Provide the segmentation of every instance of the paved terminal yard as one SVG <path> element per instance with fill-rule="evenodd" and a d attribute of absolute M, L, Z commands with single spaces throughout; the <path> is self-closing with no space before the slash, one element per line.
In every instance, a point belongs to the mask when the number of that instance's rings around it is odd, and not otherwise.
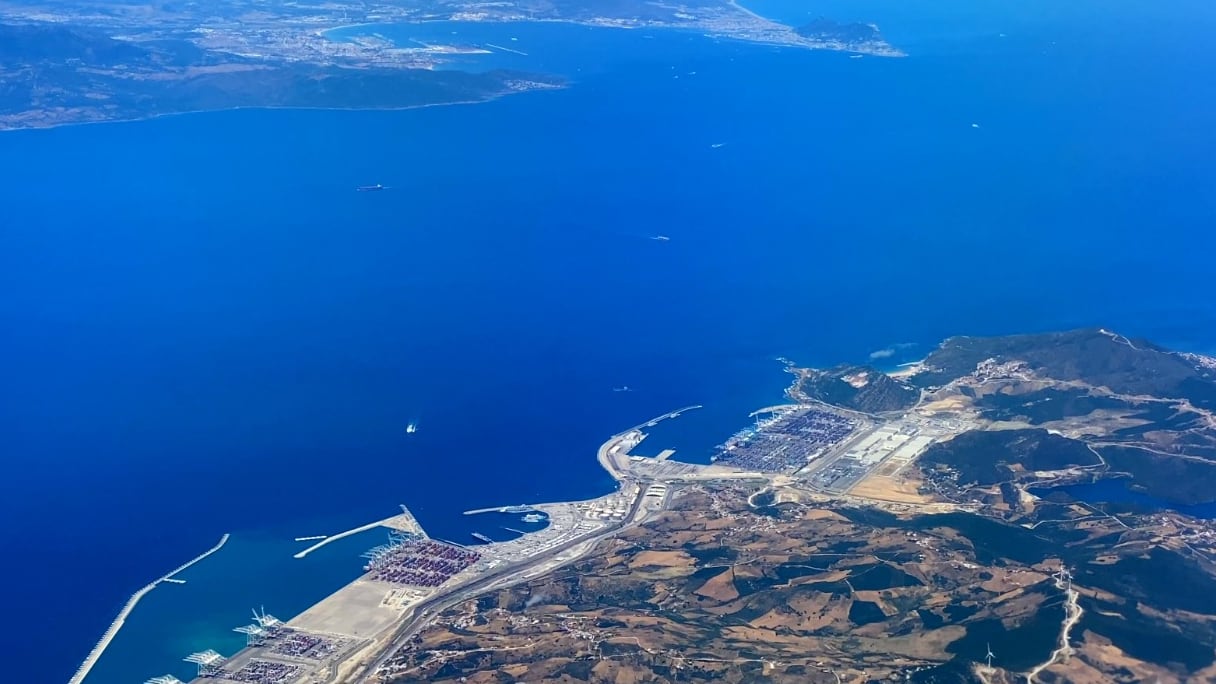
<path fill-rule="evenodd" d="M 877 479 L 895 477 L 933 442 L 959 433 L 967 425 L 913 412 L 894 421 L 875 424 L 865 417 L 804 405 L 772 407 L 759 413 L 767 417 L 729 439 L 711 466 L 670 461 L 670 450 L 655 458 L 632 456 L 629 452 L 647 436 L 636 428 L 613 437 L 600 448 L 599 460 L 620 483 L 619 491 L 593 500 L 518 507 L 522 511 L 544 512 L 549 522 L 544 529 L 504 542 L 469 547 L 429 539 L 408 511 L 380 523 L 390 531 L 389 543 L 368 551 L 368 573 L 310 608 L 228 660 L 210 666 L 208 682 L 254 682 L 258 684 L 313 684 L 341 681 L 359 670 L 371 672 L 384 660 L 388 641 L 397 644 L 403 630 L 425 621 L 429 610 L 464 591 L 476 591 L 542 574 L 589 551 L 599 539 L 624 525 L 642 522 L 665 508 L 673 485 L 709 480 L 741 479 L 802 481 L 821 491 L 869 496 L 862 490 L 888 487 Z"/>
<path fill-rule="evenodd" d="M 524 535 L 515 539 L 477 548 L 485 550 L 486 558 L 485 567 L 493 568 L 505 563 L 521 561 L 549 551 L 576 538 L 592 534 L 613 524 L 623 521 L 640 493 L 640 486 L 635 483 L 625 483 L 620 491 L 596 499 L 585 501 L 534 505 L 533 509 L 545 513 L 548 517 L 548 524 L 544 529 Z"/>
<path fill-rule="evenodd" d="M 316 675 L 333 663 L 350 654 L 366 642 L 341 635 L 317 633 L 280 624 L 265 629 L 257 638 L 256 643 L 226 660 L 218 659 L 200 667 L 200 677 L 194 682 L 258 684 L 293 684 L 321 681 Z"/>
<path fill-rule="evenodd" d="M 818 464 L 815 468 L 804 474 L 805 480 L 818 489 L 836 493 L 864 493 L 859 486 L 864 480 L 868 485 L 865 489 L 880 493 L 884 488 L 895 487 L 896 477 L 933 443 L 953 436 L 969 428 L 968 424 L 953 420 L 936 418 L 912 412 L 892 421 L 875 427 L 851 441 L 843 450 Z M 889 479 L 890 483 L 869 482 L 876 476 Z"/>
<path fill-rule="evenodd" d="M 915 478 L 905 477 L 911 464 L 931 445 L 975 427 L 976 420 L 973 416 L 916 410 L 889 421 L 831 409 L 820 405 L 789 405 L 766 408 L 754 415 L 768 415 L 730 438 L 719 450 L 710 466 L 628 455 L 628 449 L 612 452 L 617 468 L 639 479 L 671 483 L 703 480 L 758 479 L 771 480 L 787 475 L 821 492 L 852 495 L 891 502 L 922 503 Z M 631 448 L 646 437 L 639 432 L 627 435 L 625 445 Z"/>
<path fill-rule="evenodd" d="M 703 465 L 646 457 L 630 456 L 629 473 L 648 479 L 676 482 L 692 482 L 710 480 L 768 479 L 763 473 L 746 471 L 719 464 Z"/>
<path fill-rule="evenodd" d="M 854 434 L 863 424 L 855 417 L 817 407 L 795 405 L 771 409 L 771 417 L 758 422 L 756 427 L 743 430 L 729 439 L 714 457 L 716 464 L 748 471 L 767 473 L 793 473 L 827 453 Z"/>
<path fill-rule="evenodd" d="M 636 525 L 665 508 L 675 485 L 711 480 L 745 479 L 808 485 L 817 490 L 894 501 L 914 502 L 910 499 L 882 498 L 899 487 L 891 484 L 930 444 L 968 429 L 971 419 L 914 411 L 894 421 L 876 424 L 868 417 L 805 404 L 765 408 L 753 415 L 768 416 L 729 439 L 710 466 L 671 461 L 668 449 L 655 458 L 632 456 L 629 452 L 647 436 L 640 429 L 695 407 L 681 409 L 612 437 L 599 448 L 598 460 L 621 485 L 618 491 L 593 500 L 509 507 L 522 514 L 540 512 L 547 516 L 547 527 L 506 542 L 467 546 L 429 539 L 405 506 L 400 515 L 326 538 L 296 556 L 300 558 L 332 541 L 379 525 L 389 532 L 389 543 L 368 551 L 367 573 L 284 624 L 266 616 L 257 617 L 257 624 L 237 629 L 250 636 L 250 645 L 226 661 L 212 650 L 192 655 L 205 676 L 194 681 L 269 684 L 314 684 L 367 679 L 428 619 L 429 612 L 459 598 L 544 574 L 589 552 L 598 541 L 627 525 Z"/>
<path fill-rule="evenodd" d="M 403 602 L 399 592 L 394 592 L 395 587 L 389 583 L 361 578 L 332 594 L 290 621 L 290 625 L 306 629 L 344 635 L 354 638 L 370 638 L 390 626 L 398 618 Z M 413 598 L 422 598 L 430 592 L 419 591 Z"/>
<path fill-rule="evenodd" d="M 673 483 L 726 478 L 765 478 L 763 474 L 725 465 L 696 465 L 667 460 L 632 457 L 628 452 L 646 436 L 635 428 L 612 438 L 600 448 L 599 460 L 620 483 L 619 491 L 588 501 L 542 504 L 518 508 L 545 513 L 549 522 L 545 528 L 505 542 L 467 546 L 429 539 L 408 510 L 378 524 L 391 531 L 388 543 L 370 550 L 366 574 L 284 624 L 276 621 L 274 629 L 259 633 L 250 646 L 226 661 L 215 661 L 197 682 L 254 682 L 258 684 L 316 684 L 343 681 L 360 671 L 374 670 L 389 642 L 396 643 L 402 629 L 426 619 L 429 609 L 459 593 L 535 577 L 588 552 L 598 540 L 624 525 L 640 523 L 666 507 Z M 776 434 L 800 435 L 808 443 L 788 449 L 790 462 L 804 461 L 807 450 L 827 442 L 838 430 L 852 431 L 837 415 L 800 407 L 785 410 L 760 425 Z M 796 440 L 787 438 L 782 441 L 787 447 Z"/>
<path fill-rule="evenodd" d="M 276 629 L 267 630 L 255 642 L 226 661 L 216 662 L 195 682 L 252 682 L 258 684 L 313 684 L 335 681 L 342 666 L 347 668 L 368 657 L 369 648 L 389 635 L 411 608 L 443 592 L 451 591 L 502 568 L 543 557 L 578 540 L 592 538 L 621 524 L 634 510 L 636 502 L 646 494 L 638 510 L 642 516 L 662 508 L 668 498 L 665 484 L 645 491 L 637 482 L 624 482 L 620 490 L 594 500 L 536 505 L 528 508 L 548 515 L 548 526 L 510 541 L 467 547 L 427 538 L 408 514 L 392 520 L 390 542 L 369 551 L 367 573 Z M 556 555 L 555 562 L 570 560 L 571 551 Z"/>

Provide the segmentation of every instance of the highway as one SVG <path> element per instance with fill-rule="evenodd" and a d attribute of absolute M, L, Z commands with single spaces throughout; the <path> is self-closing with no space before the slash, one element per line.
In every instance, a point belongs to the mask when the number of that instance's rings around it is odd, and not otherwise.
<path fill-rule="evenodd" d="M 562 543 L 540 556 L 500 567 L 470 583 L 434 595 L 406 609 L 387 646 L 381 648 L 380 653 L 367 669 L 362 672 L 355 681 L 363 683 L 372 681 L 377 671 L 415 634 L 435 615 L 453 605 L 483 593 L 506 580 L 552 561 L 555 557 L 572 548 L 585 544 L 591 546 L 629 526 L 640 523 L 639 516 L 646 498 L 639 492 L 626 516 L 621 520 L 593 533 Z M 615 434 L 600 446 L 597 452 L 598 461 L 619 483 L 626 480 L 625 474 L 616 468 L 611 459 L 611 449 L 632 433 L 665 419 L 677 417 L 686 411 L 698 409 L 700 404 L 675 410 Z M 331 671 L 331 683 L 336 677 L 340 663 L 335 663 Z"/>
<path fill-rule="evenodd" d="M 440 591 L 405 609 L 384 645 L 373 645 L 375 659 L 364 669 L 343 675 L 343 666 L 367 653 L 367 649 L 356 649 L 328 665 L 324 674 L 326 681 L 335 683 L 341 681 L 369 682 L 374 680 L 377 672 L 396 652 L 434 616 L 448 607 L 497 587 L 522 580 L 526 573 L 554 562 L 555 558 L 572 549 L 584 545 L 589 549 L 601 540 L 614 535 L 625 527 L 637 524 L 653 509 L 654 499 L 647 500 L 640 491 L 627 514 L 619 521 L 560 544 L 535 557 L 500 566 L 466 584 Z M 611 450 L 628 436 L 660 422 L 702 407 L 697 404 L 672 411 L 615 434 L 600 446 L 597 455 L 599 462 L 619 484 L 631 480 L 614 461 Z M 389 519 L 330 537 L 298 554 L 297 559 L 329 542 L 394 520 Z M 470 510 L 466 514 L 514 509 L 544 511 L 545 504 L 533 506 L 509 506 Z M 550 570 L 578 558 L 583 554 L 576 555 L 548 568 Z M 407 509 L 403 506 L 403 514 L 412 519 Z M 659 503 L 660 509 L 667 500 L 665 496 Z"/>
<path fill-rule="evenodd" d="M 582 556 L 602 540 L 618 534 L 621 530 L 641 523 L 654 508 L 649 505 L 645 496 L 639 493 L 627 514 L 621 521 L 561 544 L 538 556 L 498 567 L 466 584 L 443 590 L 406 609 L 381 645 L 373 646 L 375 655 L 369 665 L 350 680 L 364 684 L 378 682 L 377 674 L 411 639 L 428 625 L 436 616 L 452 606 L 497 589 L 527 580 L 526 574 L 537 571 L 549 572 Z M 647 481 L 655 479 L 630 470 L 625 455 L 641 436 L 644 428 L 651 427 L 661 421 L 700 407 L 690 406 L 668 413 L 615 434 L 599 447 L 597 457 L 602 466 L 620 483 L 632 481 L 644 490 Z M 835 448 L 794 474 L 806 486 L 810 486 L 810 476 L 832 465 L 885 423 L 861 412 L 851 412 L 864 420 L 858 430 Z M 582 546 L 586 550 L 558 562 L 556 557 Z M 336 681 L 340 663 L 335 663 L 330 681 Z M 773 406 L 760 412 L 790 408 L 795 406 Z M 665 497 L 659 508 L 666 505 Z"/>
<path fill-rule="evenodd" d="M 396 652 L 434 616 L 451 606 L 483 593 L 513 575 L 519 575 L 549 562 L 563 552 L 579 545 L 596 543 L 635 523 L 644 498 L 639 494 L 625 518 L 595 533 L 563 543 L 541 556 L 501 567 L 490 572 L 471 583 L 431 596 L 406 610 L 390 641 L 377 658 L 355 681 L 363 683 L 373 681 L 376 673 Z M 612 444 L 618 439 L 617 435 L 606 444 Z M 572 562 L 576 557 L 566 562 Z"/>

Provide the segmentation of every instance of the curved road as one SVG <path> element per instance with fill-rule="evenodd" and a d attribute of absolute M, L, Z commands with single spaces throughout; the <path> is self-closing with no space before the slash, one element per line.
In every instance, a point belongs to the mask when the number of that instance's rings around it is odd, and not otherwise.
<path fill-rule="evenodd" d="M 639 494 L 625 519 L 591 535 L 566 542 L 535 558 L 501 567 L 469 584 L 455 587 L 447 592 L 432 596 L 406 610 L 403 621 L 395 630 L 391 640 L 372 664 L 353 681 L 370 682 L 378 670 L 385 663 L 434 616 L 453 605 L 483 593 L 510 575 L 519 574 L 550 561 L 555 556 L 573 547 L 591 542 L 598 542 L 637 522 L 636 518 L 644 497 Z M 572 562 L 576 557 L 566 562 Z"/>
<path fill-rule="evenodd" d="M 596 543 L 639 521 L 637 517 L 645 498 L 641 489 L 645 485 L 638 481 L 640 490 L 626 517 L 596 533 L 568 541 L 535 558 L 503 566 L 469 583 L 432 596 L 405 610 L 400 623 L 394 630 L 388 644 L 384 646 L 371 664 L 361 672 L 356 671 L 353 682 L 363 683 L 371 681 L 381 666 L 385 663 L 434 616 L 451 606 L 485 592 L 513 574 L 520 574 L 552 560 L 554 556 L 581 544 Z M 699 409 L 702 405 L 692 405 L 677 409 L 613 435 L 598 450 L 599 461 L 622 487 L 631 480 L 616 469 L 608 457 L 608 451 L 624 436 L 667 419 L 674 418 L 688 411 Z M 344 659 L 331 665 L 329 682 L 335 682 Z M 572 562 L 576 557 L 565 562 Z"/>

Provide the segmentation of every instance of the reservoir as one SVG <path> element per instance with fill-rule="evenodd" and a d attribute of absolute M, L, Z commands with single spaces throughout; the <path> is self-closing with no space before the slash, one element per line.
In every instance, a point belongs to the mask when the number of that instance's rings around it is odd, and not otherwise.
<path fill-rule="evenodd" d="M 1078 484 L 1044 488 L 1031 488 L 1029 491 L 1037 496 L 1046 497 L 1054 493 L 1062 493 L 1074 499 L 1095 505 L 1102 504 L 1114 504 L 1120 507 L 1129 507 L 1142 511 L 1172 511 L 1197 518 L 1210 519 L 1216 518 L 1216 503 L 1193 505 L 1176 504 L 1135 490 L 1132 482 L 1126 478 L 1111 478 L 1092 483 Z"/>

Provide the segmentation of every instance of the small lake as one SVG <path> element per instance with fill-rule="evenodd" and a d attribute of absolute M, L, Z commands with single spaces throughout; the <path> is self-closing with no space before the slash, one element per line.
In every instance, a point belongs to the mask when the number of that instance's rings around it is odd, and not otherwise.
<path fill-rule="evenodd" d="M 1120 504 L 1151 511 L 1173 511 L 1198 518 L 1209 519 L 1216 518 L 1216 503 L 1189 505 L 1176 504 L 1133 489 L 1134 483 L 1127 478 L 1103 480 L 1091 483 L 1039 488 L 1033 488 L 1028 491 L 1037 496 L 1044 497 L 1054 493 L 1062 493 L 1074 499 L 1091 504 Z"/>

